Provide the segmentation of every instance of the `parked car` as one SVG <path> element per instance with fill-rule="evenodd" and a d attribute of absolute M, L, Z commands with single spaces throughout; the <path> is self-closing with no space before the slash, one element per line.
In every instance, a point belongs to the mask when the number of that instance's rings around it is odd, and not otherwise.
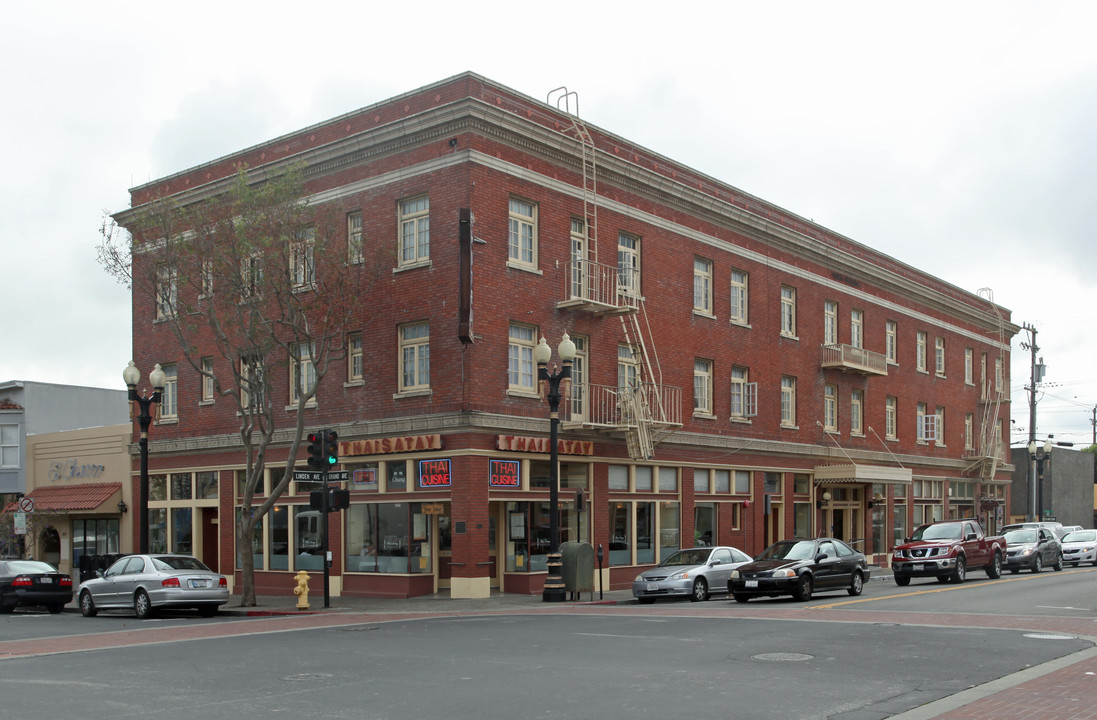
<path fill-rule="evenodd" d="M 658 597 L 689 597 L 691 601 L 705 601 L 714 590 L 721 592 L 726 588 L 732 570 L 751 561 L 751 557 L 737 548 L 726 546 L 715 546 L 680 550 L 669 556 L 658 565 L 637 575 L 632 586 L 633 595 L 642 603 L 652 603 Z"/>
<path fill-rule="evenodd" d="M 1028 522 L 1017 523 L 1004 526 L 1001 530 L 1003 535 L 1011 530 L 1042 527 L 1051 530 L 1054 535 L 1057 539 L 1061 538 L 1065 535 L 1067 531 L 1060 522 L 1053 521 L 1030 521 Z"/>
<path fill-rule="evenodd" d="M 195 608 L 205 617 L 215 616 L 220 606 L 228 602 L 229 594 L 226 577 L 212 571 L 195 557 L 177 554 L 128 555 L 118 560 L 97 577 L 82 583 L 79 596 L 79 604 L 82 615 L 93 618 L 101 609 L 132 609 L 140 620 L 150 617 L 158 610 L 166 608 Z"/>
<path fill-rule="evenodd" d="M 1005 555 L 1005 540 L 1000 536 L 987 536 L 980 523 L 973 519 L 964 519 L 933 522 L 919 526 L 909 538 L 893 549 L 891 562 L 895 583 L 900 586 L 908 586 L 912 577 L 935 577 L 940 582 L 961 583 L 965 581 L 967 571 L 972 568 L 983 568 L 989 578 L 994 579 L 1000 577 Z"/>
<path fill-rule="evenodd" d="M 12 613 L 16 607 L 44 606 L 52 614 L 60 613 L 65 605 L 73 599 L 73 586 L 71 577 L 45 562 L 30 560 L 0 560 L 0 613 Z"/>
<path fill-rule="evenodd" d="M 1044 527 L 1027 527 L 1008 531 L 1004 535 L 1006 542 L 1006 555 L 1004 567 L 1014 574 L 1023 569 L 1028 569 L 1035 573 L 1039 573 L 1045 565 L 1054 567 L 1057 571 L 1062 570 L 1064 561 L 1062 547 L 1052 530 Z"/>
<path fill-rule="evenodd" d="M 1078 529 L 1070 532 L 1062 538 L 1061 542 L 1063 561 L 1077 567 L 1082 562 L 1090 562 L 1097 567 L 1097 530 Z"/>
<path fill-rule="evenodd" d="M 732 570 L 728 586 L 729 592 L 737 602 L 747 602 L 751 597 L 791 595 L 798 600 L 807 601 L 815 591 L 845 590 L 852 596 L 860 595 L 865 581 L 869 579 L 869 570 L 865 556 L 839 540 L 832 538 L 818 538 L 780 541 L 770 546 L 751 562 Z"/>

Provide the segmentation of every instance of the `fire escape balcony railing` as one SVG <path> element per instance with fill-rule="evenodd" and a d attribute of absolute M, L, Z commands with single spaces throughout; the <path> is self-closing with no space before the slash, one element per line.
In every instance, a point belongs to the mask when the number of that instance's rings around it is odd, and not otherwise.
<path fill-rule="evenodd" d="M 845 344 L 839 345 L 823 345 L 821 367 L 826 368 L 835 368 L 859 374 L 886 376 L 888 374 L 886 357 L 884 354 Z"/>
<path fill-rule="evenodd" d="M 680 387 L 646 383 L 642 383 L 636 386 L 627 387 L 587 384 L 573 390 L 571 401 L 561 405 L 561 421 L 569 423 L 611 429 L 623 429 L 643 423 L 662 428 L 682 425 L 682 391 Z"/>
<path fill-rule="evenodd" d="M 557 307 L 578 307 L 605 313 L 618 313 L 634 311 L 638 306 L 641 298 L 620 283 L 619 267 L 585 260 L 572 260 L 567 265 L 565 276 L 564 300 L 557 303 Z"/>

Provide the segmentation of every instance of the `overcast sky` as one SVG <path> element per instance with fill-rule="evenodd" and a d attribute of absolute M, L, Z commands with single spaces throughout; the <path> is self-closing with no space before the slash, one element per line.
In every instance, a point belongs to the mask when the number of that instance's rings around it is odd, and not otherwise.
<path fill-rule="evenodd" d="M 97 266 L 95 250 L 102 214 L 128 207 L 128 188 L 469 70 L 539 99 L 561 85 L 577 92 L 583 119 L 974 292 L 989 287 L 1017 324 L 1032 323 L 1048 370 L 1039 400 L 1038 434 L 1089 445 L 1097 396 L 1097 317 L 1092 213 L 1097 192 L 1097 2 L 715 2 L 472 3 L 276 2 L 100 2 L 17 3 L 7 9 L 0 61 L 6 110 L 0 117 L 2 281 L 0 303 L 7 318 L 0 357 L 0 378 L 120 388 L 131 348 L 129 295 Z M 1027 439 L 1029 355 L 1013 341 L 1012 397 L 1013 441 Z"/>

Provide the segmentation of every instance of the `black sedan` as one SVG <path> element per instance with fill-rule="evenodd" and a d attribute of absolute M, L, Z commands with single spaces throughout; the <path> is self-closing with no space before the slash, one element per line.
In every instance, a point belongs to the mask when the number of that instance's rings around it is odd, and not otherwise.
<path fill-rule="evenodd" d="M 60 572 L 48 563 L 30 560 L 8 560 L 0 562 L 0 613 L 12 613 L 16 607 L 44 606 L 52 613 L 60 613 L 65 605 L 73 599 L 73 586 L 71 577 Z"/>
<path fill-rule="evenodd" d="M 860 595 L 865 581 L 869 580 L 869 570 L 865 556 L 839 540 L 832 538 L 817 538 L 780 541 L 770 546 L 752 562 L 733 570 L 728 585 L 729 592 L 737 602 L 747 602 L 751 597 L 789 595 L 800 601 L 809 600 L 814 591 L 845 590 L 852 596 Z"/>

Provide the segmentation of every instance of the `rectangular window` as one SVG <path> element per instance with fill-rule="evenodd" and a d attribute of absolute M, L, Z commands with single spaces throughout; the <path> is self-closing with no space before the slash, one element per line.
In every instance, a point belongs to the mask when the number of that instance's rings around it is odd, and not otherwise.
<path fill-rule="evenodd" d="M 998 393 L 1003 393 L 1009 389 L 1004 381 L 1003 359 L 996 356 L 994 364 L 994 373 L 995 391 Z"/>
<path fill-rule="evenodd" d="M 850 432 L 854 435 L 863 435 L 863 402 L 864 394 L 862 390 L 856 389 L 851 391 L 850 428 Z"/>
<path fill-rule="evenodd" d="M 711 416 L 713 408 L 712 397 L 713 397 L 712 384 L 713 365 L 711 360 L 695 359 L 694 372 L 694 414 Z"/>
<path fill-rule="evenodd" d="M 0 467 L 7 468 L 16 468 L 20 467 L 20 440 L 19 425 L 15 424 L 4 424 L 0 426 Z"/>
<path fill-rule="evenodd" d="M 533 357 L 535 342 L 535 332 L 533 327 L 512 323 L 509 328 L 508 363 L 508 390 L 515 392 L 530 394 L 535 392 L 536 369 Z"/>
<path fill-rule="evenodd" d="M 639 238 L 620 232 L 618 242 L 618 293 L 634 297 L 640 296 L 640 242 Z"/>
<path fill-rule="evenodd" d="M 307 396 L 314 392 L 316 381 L 316 369 L 314 359 L 314 350 L 312 345 L 308 343 L 299 343 L 294 350 L 291 359 L 290 403 L 297 403 L 302 396 Z"/>
<path fill-rule="evenodd" d="M 620 465 L 610 465 L 608 468 L 608 490 L 629 491 L 629 470 L 628 466 Z"/>
<path fill-rule="evenodd" d="M 572 363 L 571 380 L 571 396 L 570 419 L 574 421 L 580 421 L 586 418 L 587 412 L 587 401 L 588 393 L 586 385 L 588 374 L 588 365 L 587 340 L 584 336 L 571 336 L 576 348 L 576 353 Z"/>
<path fill-rule="evenodd" d="M 851 310 L 851 338 L 850 345 L 855 348 L 863 348 L 863 341 L 864 337 L 863 330 L 863 325 L 864 315 L 862 310 Z"/>
<path fill-rule="evenodd" d="M 586 224 L 582 219 L 572 218 L 570 226 L 570 263 L 571 280 L 570 297 L 575 298 L 590 298 L 598 295 L 592 286 L 593 278 L 588 277 L 589 269 L 586 264 L 587 258 L 587 247 Z"/>
<path fill-rule="evenodd" d="M 417 198 L 399 201 L 400 250 L 399 265 L 411 265 L 429 261 L 429 198 L 425 196 Z"/>
<path fill-rule="evenodd" d="M 174 266 L 160 265 L 157 269 L 156 302 L 156 320 L 162 320 L 174 316 L 178 299 L 177 279 L 178 275 L 177 270 Z"/>
<path fill-rule="evenodd" d="M 347 214 L 347 242 L 348 264 L 362 264 L 364 261 L 362 214 L 358 211 Z"/>
<path fill-rule="evenodd" d="M 973 431 L 974 417 L 972 413 L 966 413 L 965 415 L 964 430 L 965 444 L 964 443 L 965 450 L 974 450 L 973 438 L 974 440 Z"/>
<path fill-rule="evenodd" d="M 834 345 L 838 344 L 838 306 L 836 302 L 832 301 L 825 301 L 824 306 L 824 345 Z"/>
<path fill-rule="evenodd" d="M 264 367 L 260 358 L 246 356 L 241 358 L 240 365 L 240 373 L 242 386 L 240 394 L 242 406 L 246 409 L 253 409 L 262 408 L 265 403 L 265 378 Z"/>
<path fill-rule="evenodd" d="M 945 376 L 945 340 L 942 336 L 935 338 L 935 374 L 938 376 Z"/>
<path fill-rule="evenodd" d="M 835 433 L 838 429 L 837 408 L 837 386 L 832 384 L 826 384 L 824 388 L 824 430 Z"/>
<path fill-rule="evenodd" d="M 537 265 L 538 240 L 537 233 L 537 205 L 524 200 L 511 198 L 509 202 L 509 224 L 508 257 L 510 262 L 531 269 L 535 269 Z"/>
<path fill-rule="evenodd" d="M 967 385 L 974 385 L 974 370 L 973 366 L 974 362 L 974 349 L 969 347 L 965 348 L 964 365 L 964 378 Z"/>
<path fill-rule="evenodd" d="M 710 485 L 710 472 L 708 469 L 694 468 L 694 494 L 708 494 L 711 492 Z"/>
<path fill-rule="evenodd" d="M 215 392 L 213 370 L 213 357 L 202 357 L 200 363 L 202 372 L 201 385 L 201 399 L 204 403 L 213 401 Z"/>
<path fill-rule="evenodd" d="M 796 378 L 789 376 L 782 376 L 781 383 L 781 426 L 792 427 L 796 425 Z"/>
<path fill-rule="evenodd" d="M 244 301 L 253 299 L 258 297 L 262 286 L 263 276 L 262 259 L 256 255 L 241 258 L 241 300 Z"/>
<path fill-rule="evenodd" d="M 618 388 L 633 388 L 639 386 L 639 363 L 635 353 L 630 345 L 622 343 L 618 345 Z"/>
<path fill-rule="evenodd" d="M 885 327 L 886 336 L 885 343 L 885 351 L 887 363 L 897 363 L 897 323 L 894 321 L 887 321 Z"/>
<path fill-rule="evenodd" d="M 812 507 L 811 503 L 794 503 L 794 538 L 811 538 L 811 529 Z"/>
<path fill-rule="evenodd" d="M 736 366 L 731 369 L 731 404 L 730 415 L 734 418 L 749 418 L 757 415 L 757 383 L 749 383 L 749 368 Z"/>
<path fill-rule="evenodd" d="M 796 290 L 787 286 L 782 286 L 781 291 L 781 334 L 788 337 L 796 337 Z"/>
<path fill-rule="evenodd" d="M 918 442 L 927 442 L 935 440 L 935 416 L 928 414 L 928 409 L 926 403 L 918 403 L 916 409 L 917 435 L 916 435 Z"/>
<path fill-rule="evenodd" d="M 214 268 L 212 260 L 206 259 L 202 261 L 200 271 L 201 275 L 200 282 L 200 290 L 199 297 L 203 298 L 212 296 L 214 292 Z"/>
<path fill-rule="evenodd" d="M 400 326 L 399 331 L 400 359 L 401 369 L 399 390 L 403 392 L 429 389 L 430 384 L 429 377 L 429 327 L 427 323 L 416 323 Z"/>
<path fill-rule="evenodd" d="M 897 398 L 893 396 L 886 397 L 885 418 L 885 438 L 893 440 L 897 438 Z"/>
<path fill-rule="evenodd" d="M 747 273 L 739 270 L 733 270 L 731 274 L 730 293 L 730 318 L 731 322 L 744 325 L 748 323 L 748 283 L 749 277 Z"/>
<path fill-rule="evenodd" d="M 750 483 L 751 476 L 749 471 L 743 470 L 736 470 L 734 473 L 734 488 L 733 490 L 735 494 L 750 494 L 751 490 Z"/>
<path fill-rule="evenodd" d="M 942 406 L 937 406 L 934 414 L 935 426 L 934 430 L 935 434 L 934 440 L 938 446 L 943 446 L 946 444 L 945 427 L 945 408 Z"/>
<path fill-rule="evenodd" d="M 347 354 L 348 366 L 348 382 L 355 383 L 362 382 L 364 377 L 363 373 L 364 371 L 363 364 L 364 360 L 362 338 L 361 333 L 353 333 L 348 336 L 348 350 Z"/>
<path fill-rule="evenodd" d="M 700 258 L 694 258 L 694 311 L 708 316 L 713 314 L 712 301 L 712 288 L 713 266 L 712 261 Z"/>
<path fill-rule="evenodd" d="M 314 261 L 315 239 L 315 230 L 310 228 L 299 235 L 290 245 L 290 261 L 289 266 L 291 285 L 294 292 L 315 287 L 315 270 Z"/>
<path fill-rule="evenodd" d="M 173 363 L 170 364 L 164 364 L 161 368 L 165 375 L 165 385 L 161 396 L 160 409 L 160 419 L 178 418 L 178 384 L 177 365 Z"/>
<path fill-rule="evenodd" d="M 927 372 L 927 334 L 923 331 L 918 331 L 916 335 L 916 370 L 922 372 Z"/>
<path fill-rule="evenodd" d="M 987 353 L 983 352 L 980 357 L 980 377 L 981 395 L 980 399 L 985 401 L 987 399 L 988 387 L 987 364 Z"/>

